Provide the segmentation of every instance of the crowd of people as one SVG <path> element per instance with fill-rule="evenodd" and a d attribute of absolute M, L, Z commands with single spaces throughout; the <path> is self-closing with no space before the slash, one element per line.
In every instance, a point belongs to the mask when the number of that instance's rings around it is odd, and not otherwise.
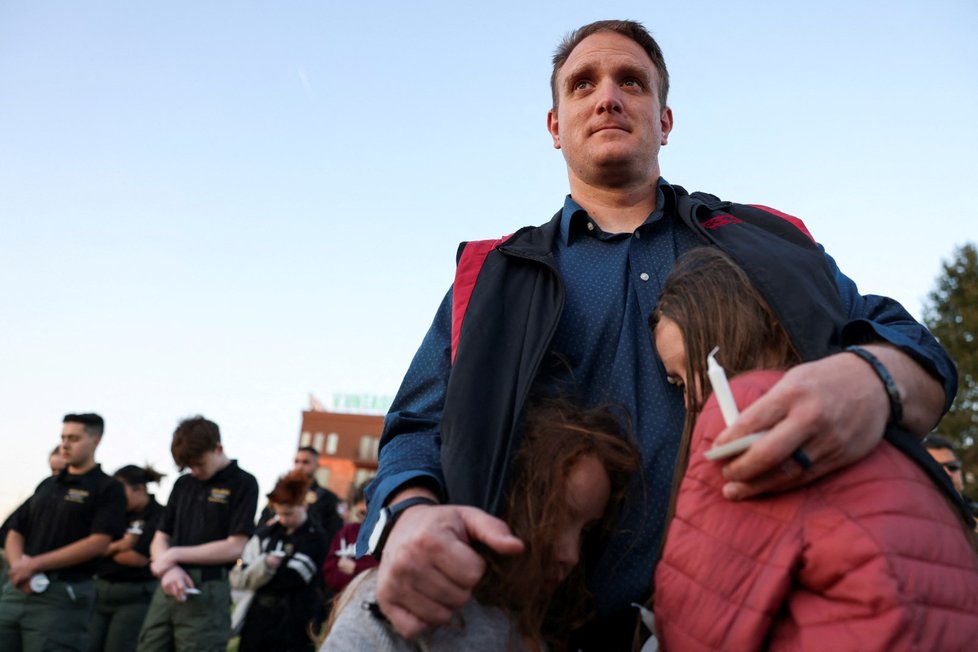
<path fill-rule="evenodd" d="M 109 477 L 94 459 L 106 425 L 100 415 L 89 413 L 65 415 L 60 445 L 50 454 L 51 476 L 2 525 L 5 560 L 0 597 L 0 651 L 76 650 L 86 652 L 225 650 L 234 634 L 240 651 L 313 651 L 333 596 L 357 574 L 377 564 L 368 556 L 352 559 L 358 519 L 366 512 L 362 487 L 356 487 L 346 504 L 314 480 L 320 455 L 309 446 L 297 450 L 292 470 L 279 479 L 255 523 L 259 489 L 255 478 L 225 454 L 218 425 L 200 416 L 182 421 L 172 436 L 171 453 L 178 468 L 190 470 L 178 478 L 164 507 L 149 489 L 164 477 L 150 466 L 125 465 Z"/>
<path fill-rule="evenodd" d="M 799 219 L 767 207 L 734 203 L 668 183 L 660 174 L 658 155 L 674 127 L 665 57 L 647 29 L 633 21 L 597 21 L 574 31 L 559 44 L 553 59 L 548 134 L 565 159 L 571 192 L 550 222 L 498 240 L 463 243 L 457 273 L 385 419 L 377 478 L 348 501 L 342 522 L 336 496 L 315 484 L 316 450 L 299 449 L 292 471 L 278 480 L 256 525 L 257 482 L 225 454 L 217 425 L 198 416 L 178 425 L 170 451 L 182 474 L 163 508 L 145 489 L 160 477 L 153 469 L 126 466 L 110 478 L 93 461 L 105 425 L 97 415 L 67 415 L 59 451 L 67 466 L 45 481 L 5 526 L 9 574 L 0 599 L 0 649 L 221 650 L 234 632 L 241 650 L 606 650 L 823 649 L 854 650 L 971 649 L 978 638 L 978 569 L 973 518 L 961 495 L 960 461 L 933 430 L 956 396 L 956 366 L 932 335 L 891 298 L 861 294 Z"/>

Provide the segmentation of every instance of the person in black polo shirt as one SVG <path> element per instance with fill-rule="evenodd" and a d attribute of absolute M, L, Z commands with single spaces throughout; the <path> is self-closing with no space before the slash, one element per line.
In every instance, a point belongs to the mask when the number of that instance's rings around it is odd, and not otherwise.
<path fill-rule="evenodd" d="M 90 625 L 89 652 L 132 652 L 136 647 L 140 630 L 158 583 L 149 568 L 150 546 L 164 509 L 147 490 L 148 483 L 158 483 L 163 476 L 149 466 L 142 468 L 132 464 L 119 469 L 113 476 L 122 483 L 126 493 L 128 526 L 124 536 L 111 543 L 96 572 L 96 608 Z"/>
<path fill-rule="evenodd" d="M 181 470 L 189 467 L 190 473 L 180 477 L 173 487 L 162 519 L 151 546 L 151 570 L 160 580 L 160 586 L 154 594 L 139 637 L 138 652 L 202 651 L 224 652 L 230 635 L 230 592 L 228 570 L 240 556 L 248 539 L 253 532 L 258 493 L 257 480 L 225 455 L 217 424 L 198 416 L 181 422 L 174 433 L 171 448 L 174 461 Z"/>
<path fill-rule="evenodd" d="M 64 417 L 62 448 L 67 465 L 61 473 L 43 480 L 32 496 L 16 513 L 7 536 L 5 549 L 11 565 L 8 580 L 0 597 L 0 650 L 7 652 L 52 650 L 86 650 L 88 625 L 94 603 L 95 589 L 92 577 L 98 559 L 125 528 L 125 495 L 122 485 L 103 473 L 93 458 L 104 429 L 104 420 L 96 414 L 69 414 Z"/>
<path fill-rule="evenodd" d="M 7 567 L 6 554 L 4 550 L 6 535 L 15 516 L 15 512 L 10 514 L 0 527 L 0 589 L 6 583 L 7 575 Z M 61 451 L 61 446 L 59 443 L 49 455 L 49 466 L 51 470 L 51 475 L 56 476 L 65 468 L 66 462 Z M 20 509 L 21 505 L 16 509 Z"/>

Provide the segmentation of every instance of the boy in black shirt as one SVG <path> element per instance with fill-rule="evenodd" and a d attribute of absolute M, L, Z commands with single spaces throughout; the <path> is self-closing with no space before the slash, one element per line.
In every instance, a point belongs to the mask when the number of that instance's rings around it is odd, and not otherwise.
<path fill-rule="evenodd" d="M 199 416 L 182 421 L 174 433 L 171 448 L 174 460 L 180 469 L 190 467 L 190 473 L 182 476 L 176 481 L 151 547 L 151 570 L 162 582 L 154 595 L 139 637 L 139 652 L 194 650 L 224 651 L 230 634 L 230 592 L 228 570 L 240 556 L 254 528 L 253 521 L 257 506 L 258 486 L 254 477 L 241 469 L 223 453 L 218 425 Z"/>
<path fill-rule="evenodd" d="M 98 559 L 107 549 L 111 540 L 124 532 L 126 499 L 122 486 L 104 473 L 93 459 L 104 429 L 104 421 L 96 413 L 64 416 L 62 448 L 67 465 L 62 472 L 43 481 L 29 500 L 14 514 L 6 540 L 5 549 L 11 565 L 8 580 L 0 597 L 0 650 L 13 651 L 53 650 L 86 650 L 88 624 L 93 607 L 95 590 L 92 575 Z"/>

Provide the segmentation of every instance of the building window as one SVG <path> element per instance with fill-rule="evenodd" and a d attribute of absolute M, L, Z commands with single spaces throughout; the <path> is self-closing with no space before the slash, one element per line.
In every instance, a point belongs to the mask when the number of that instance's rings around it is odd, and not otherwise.
<path fill-rule="evenodd" d="M 320 467 L 315 473 L 315 478 L 318 483 L 321 487 L 327 488 L 329 484 L 330 474 L 331 469 L 327 467 Z"/>
<path fill-rule="evenodd" d="M 326 441 L 326 448 L 325 453 L 328 455 L 336 455 L 339 439 L 339 435 L 334 432 L 328 434 Z"/>
<path fill-rule="evenodd" d="M 300 440 L 300 448 L 307 447 L 311 445 L 312 436 L 310 432 L 306 431 L 302 432 Z"/>
<path fill-rule="evenodd" d="M 360 438 L 359 444 L 358 457 L 362 460 L 377 460 L 378 456 L 379 438 L 369 435 L 365 435 Z"/>
<path fill-rule="evenodd" d="M 354 479 L 354 485 L 360 485 L 372 479 L 376 475 L 375 471 L 370 470 L 366 469 L 358 469 L 355 474 Z"/>
<path fill-rule="evenodd" d="M 324 435 L 320 432 L 316 432 L 313 438 L 313 442 L 312 446 L 316 451 L 321 453 L 323 449 L 323 445 Z"/>

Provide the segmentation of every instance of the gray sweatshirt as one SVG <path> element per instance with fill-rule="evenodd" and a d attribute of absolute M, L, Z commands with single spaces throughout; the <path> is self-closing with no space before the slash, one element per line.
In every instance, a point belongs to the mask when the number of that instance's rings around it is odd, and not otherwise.
<path fill-rule="evenodd" d="M 344 602 L 331 630 L 319 652 L 346 652 L 364 650 L 375 650 L 381 652 L 456 652 L 460 650 L 473 650 L 489 652 L 528 652 L 528 648 L 512 622 L 499 608 L 483 606 L 473 599 L 455 614 L 452 623 L 437 628 L 410 642 L 398 634 L 390 625 L 373 614 L 367 605 L 376 601 L 376 572 L 368 571 L 352 582 L 348 588 L 337 600 Z"/>

